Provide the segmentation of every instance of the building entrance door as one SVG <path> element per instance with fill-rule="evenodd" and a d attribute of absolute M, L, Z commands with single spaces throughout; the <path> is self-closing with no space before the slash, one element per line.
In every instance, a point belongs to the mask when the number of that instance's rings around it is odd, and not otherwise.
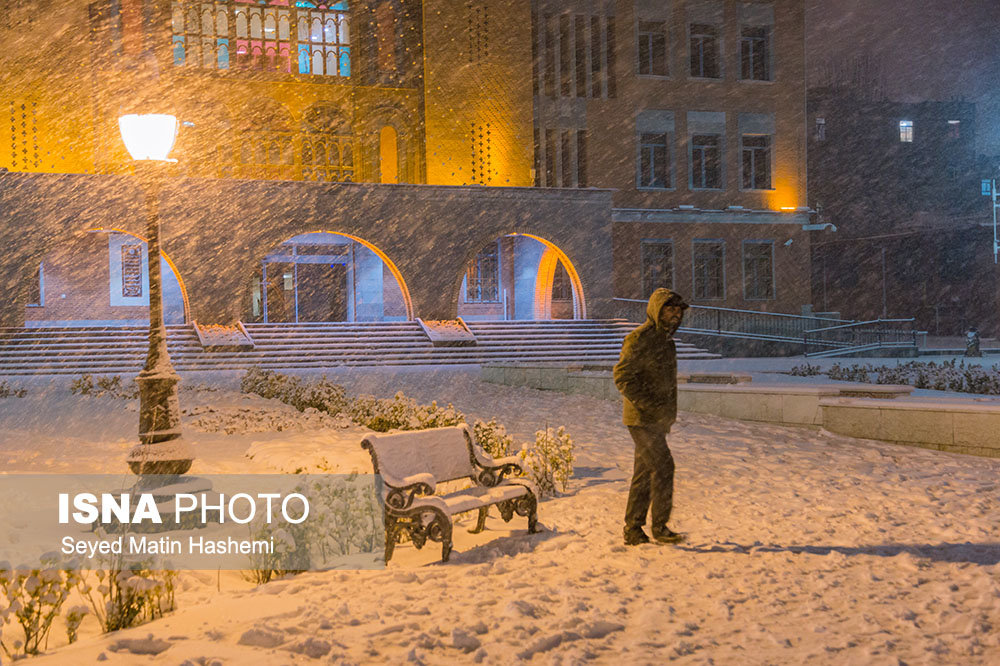
<path fill-rule="evenodd" d="M 315 322 L 346 321 L 348 317 L 348 273 L 347 266 L 343 264 L 308 264 L 304 263 L 297 266 L 298 278 L 298 322 Z"/>

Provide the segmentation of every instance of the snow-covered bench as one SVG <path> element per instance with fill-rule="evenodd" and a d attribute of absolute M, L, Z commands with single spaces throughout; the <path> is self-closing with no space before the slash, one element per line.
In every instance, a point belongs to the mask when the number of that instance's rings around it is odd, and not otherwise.
<path fill-rule="evenodd" d="M 516 476 L 522 469 L 516 456 L 494 459 L 476 443 L 468 425 L 459 426 L 367 436 L 360 445 L 371 453 L 374 473 L 382 475 L 386 533 L 385 560 L 389 561 L 399 537 L 405 531 L 418 549 L 429 539 L 442 544 L 442 561 L 448 561 L 452 546 L 452 515 L 479 509 L 477 525 L 471 532 L 482 532 L 489 507 L 496 504 L 504 521 L 510 521 L 515 513 L 528 518 L 528 532 L 537 532 L 537 492 L 529 480 Z M 438 483 L 469 479 L 473 485 L 469 488 L 445 494 L 435 494 Z"/>

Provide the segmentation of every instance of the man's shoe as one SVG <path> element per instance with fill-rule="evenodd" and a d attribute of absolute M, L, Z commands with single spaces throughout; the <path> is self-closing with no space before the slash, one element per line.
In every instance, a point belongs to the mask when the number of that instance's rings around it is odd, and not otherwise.
<path fill-rule="evenodd" d="M 659 543 L 670 544 L 674 544 L 682 542 L 686 537 L 682 534 L 674 532 L 668 528 L 665 527 L 661 529 L 653 532 L 653 540 Z"/>
<path fill-rule="evenodd" d="M 650 542 L 650 539 L 644 531 L 640 528 L 631 528 L 633 529 L 626 528 L 624 532 L 624 544 L 627 546 L 631 546 L 645 544 Z"/>

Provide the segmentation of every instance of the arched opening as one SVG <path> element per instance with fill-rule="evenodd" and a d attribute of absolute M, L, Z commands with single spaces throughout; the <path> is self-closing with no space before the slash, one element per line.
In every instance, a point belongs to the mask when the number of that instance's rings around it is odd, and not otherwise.
<path fill-rule="evenodd" d="M 119 229 L 93 229 L 77 235 L 47 252 L 43 257 L 31 281 L 24 310 L 25 325 L 29 327 L 130 326 L 147 326 L 149 322 L 149 279 L 147 245 L 145 239 Z M 174 265 L 166 254 L 161 253 L 162 299 L 165 323 L 170 325 L 187 323 L 188 299 L 183 282 Z"/>
<path fill-rule="evenodd" d="M 357 237 L 338 232 L 316 231 L 295 236 L 281 243 L 266 254 L 252 278 L 249 321 L 272 323 L 404 321 L 413 318 L 412 304 L 406 284 L 394 263 L 377 247 Z"/>
<path fill-rule="evenodd" d="M 481 248 L 467 265 L 461 284 L 458 302 L 458 316 L 470 320 L 527 320 L 582 319 L 586 317 L 586 305 L 581 281 L 575 268 L 566 254 L 551 242 L 533 235 L 515 233 L 498 238 Z"/>

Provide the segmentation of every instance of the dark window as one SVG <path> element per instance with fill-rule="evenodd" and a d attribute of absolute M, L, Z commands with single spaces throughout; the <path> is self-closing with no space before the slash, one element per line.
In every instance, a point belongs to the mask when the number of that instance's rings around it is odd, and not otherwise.
<path fill-rule="evenodd" d="M 747 190 L 756 189 L 771 189 L 771 158 L 770 137 L 763 135 L 743 135 L 742 140 L 742 188 Z"/>
<path fill-rule="evenodd" d="M 719 47 L 718 27 L 714 25 L 702 24 L 690 24 L 690 73 L 691 77 L 714 78 L 721 78 L 721 73 Z"/>
<path fill-rule="evenodd" d="M 559 29 L 560 77 L 560 91 L 562 96 L 567 97 L 572 95 L 572 89 L 573 75 L 571 63 L 571 52 L 572 44 L 570 32 L 570 19 L 569 15 L 561 15 L 559 18 Z"/>
<path fill-rule="evenodd" d="M 642 241 L 641 248 L 642 286 L 644 299 L 648 299 L 656 288 L 664 288 L 673 289 L 673 246 L 671 241 Z"/>
<path fill-rule="evenodd" d="M 775 298 L 774 287 L 773 254 L 773 243 L 769 241 L 764 242 L 748 241 L 743 243 L 743 260 L 744 290 L 745 298 L 749 300 L 769 300 Z"/>
<path fill-rule="evenodd" d="M 545 95 L 551 97 L 555 97 L 555 75 L 556 61 L 555 36 L 552 26 L 554 19 L 553 15 L 545 14 L 544 19 L 544 34 L 545 50 L 544 65 L 543 69 L 544 73 L 544 87 Z"/>
<path fill-rule="evenodd" d="M 26 304 L 29 306 L 40 306 L 44 305 L 43 296 L 43 265 L 40 264 L 29 286 L 29 291 Z"/>
<path fill-rule="evenodd" d="M 499 293 L 499 243 L 494 243 L 480 252 L 467 269 L 466 282 L 466 302 L 473 303 L 479 303 L 500 302 Z"/>
<path fill-rule="evenodd" d="M 602 68 L 603 60 L 601 20 L 599 16 L 591 16 L 591 61 L 592 83 L 592 95 L 595 99 L 603 97 Z"/>
<path fill-rule="evenodd" d="M 815 120 L 815 137 L 817 141 L 824 141 L 826 138 L 826 123 L 825 118 L 821 117 L 817 117 Z"/>
<path fill-rule="evenodd" d="M 586 17 L 582 15 L 577 15 L 574 20 L 575 38 L 575 53 L 576 97 L 586 97 L 587 93 L 586 77 L 587 69 L 586 46 L 587 42 L 586 37 Z"/>
<path fill-rule="evenodd" d="M 721 158 L 721 137 L 717 134 L 701 134 L 692 136 L 691 159 L 691 169 L 692 187 L 699 189 L 722 189 Z"/>
<path fill-rule="evenodd" d="M 961 138 L 961 122 L 958 120 L 948 120 L 948 138 L 954 140 Z"/>
<path fill-rule="evenodd" d="M 574 186 L 573 175 L 574 162 L 571 158 L 571 153 L 573 141 L 572 131 L 564 130 L 561 135 L 561 181 L 560 185 L 563 187 L 570 187 Z"/>
<path fill-rule="evenodd" d="M 545 131 L 545 187 L 556 187 L 556 131 L 549 129 Z"/>
<path fill-rule="evenodd" d="M 767 81 L 771 79 L 770 72 L 770 28 L 765 26 L 759 27 L 744 26 L 741 30 L 741 79 L 749 80 Z"/>
<path fill-rule="evenodd" d="M 607 82 L 608 98 L 616 98 L 616 80 L 615 73 L 616 51 L 615 17 L 611 16 L 606 18 L 607 32 L 606 40 L 607 46 Z"/>
<path fill-rule="evenodd" d="M 665 23 L 661 22 L 650 22 L 640 21 L 638 25 L 638 75 L 667 76 L 666 41 Z"/>
<path fill-rule="evenodd" d="M 587 161 L 586 138 L 586 134 L 584 130 L 577 130 L 577 174 L 579 187 L 587 187 Z"/>
<path fill-rule="evenodd" d="M 693 276 L 694 298 L 698 300 L 723 299 L 725 295 L 724 272 L 724 241 L 695 241 L 693 253 Z"/>
<path fill-rule="evenodd" d="M 671 172 L 669 158 L 668 133 L 642 133 L 640 137 L 639 154 L 639 168 L 638 181 L 640 187 L 655 188 L 671 188 Z"/>

